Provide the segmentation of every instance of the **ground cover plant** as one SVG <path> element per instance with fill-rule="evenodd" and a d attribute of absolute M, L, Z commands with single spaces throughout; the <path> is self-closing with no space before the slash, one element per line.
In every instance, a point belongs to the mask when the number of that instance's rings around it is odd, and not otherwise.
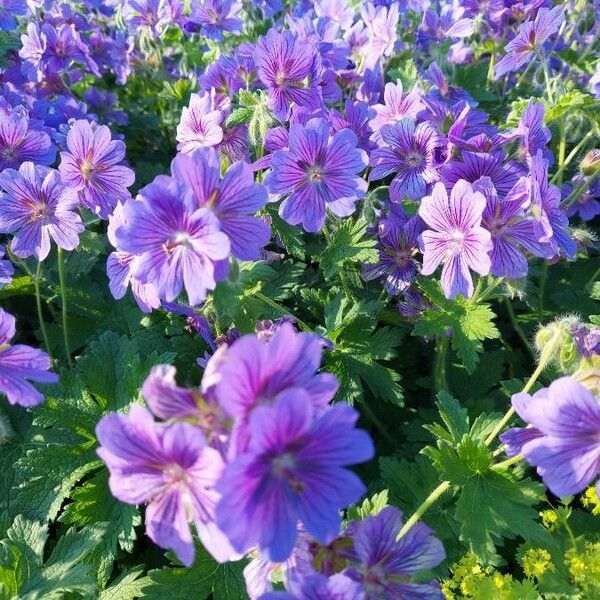
<path fill-rule="evenodd" d="M 452 0 L 256 0 L 0 0 L 0 598 L 26 600 L 85 599 L 509 600 L 600 599 L 600 265 L 597 238 L 600 209 L 600 6 L 597 0 Z"/>

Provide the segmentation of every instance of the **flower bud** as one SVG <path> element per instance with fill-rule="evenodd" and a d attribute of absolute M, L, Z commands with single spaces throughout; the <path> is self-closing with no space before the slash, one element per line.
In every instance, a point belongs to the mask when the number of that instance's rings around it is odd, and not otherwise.
<path fill-rule="evenodd" d="M 600 149 L 591 149 L 585 156 L 582 160 L 580 164 L 580 170 L 583 175 L 587 176 L 591 176 L 600 171 Z"/>

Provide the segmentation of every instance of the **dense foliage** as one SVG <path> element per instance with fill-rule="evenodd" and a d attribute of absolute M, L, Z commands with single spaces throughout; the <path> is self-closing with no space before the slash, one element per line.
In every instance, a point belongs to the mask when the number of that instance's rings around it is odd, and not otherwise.
<path fill-rule="evenodd" d="M 600 205 L 600 5 L 597 0 L 372 0 L 80 0 L 0 0 L 0 592 L 0 599 L 159 599 L 435 600 L 595 600 L 600 594 L 600 269 L 597 240 Z"/>

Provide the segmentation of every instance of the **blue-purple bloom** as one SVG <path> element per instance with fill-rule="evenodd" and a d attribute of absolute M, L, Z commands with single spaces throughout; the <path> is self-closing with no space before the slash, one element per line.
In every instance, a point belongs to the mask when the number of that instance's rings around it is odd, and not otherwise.
<path fill-rule="evenodd" d="M 556 495 L 561 498 L 579 493 L 595 481 L 600 473 L 600 403 L 586 387 L 571 377 L 563 377 L 553 382 L 549 387 L 538 391 L 532 396 L 523 392 L 512 396 L 512 404 L 517 413 L 531 427 L 511 429 L 500 436 L 509 456 L 523 455 L 527 462 L 536 467 L 546 486 Z"/>
<path fill-rule="evenodd" d="M 311 119 L 305 127 L 297 124 L 291 124 L 289 135 L 289 149 L 274 152 L 271 159 L 271 170 L 264 181 L 269 192 L 287 196 L 278 210 L 283 219 L 292 224 L 301 224 L 307 232 L 319 232 L 325 224 L 326 207 L 338 216 L 347 216 L 354 212 L 356 200 L 363 196 L 367 188 L 367 182 L 358 175 L 367 166 L 367 157 L 365 152 L 357 147 L 357 136 L 347 128 L 330 136 L 330 127 L 324 119 Z"/>
<path fill-rule="evenodd" d="M 146 533 L 158 545 L 172 550 L 183 564 L 191 567 L 195 554 L 194 544 L 190 530 L 190 522 L 194 523 L 198 536 L 208 551 L 220 562 L 236 558 L 226 538 L 214 523 L 214 510 L 220 496 L 215 488 L 224 468 L 224 462 L 219 452 L 207 446 L 201 431 L 189 423 L 164 424 L 155 422 L 146 408 L 134 404 L 126 415 L 112 413 L 102 418 L 95 429 L 100 446 L 97 453 L 106 464 L 110 473 L 109 484 L 112 494 L 121 501 L 131 504 L 148 503 L 146 510 Z"/>
<path fill-rule="evenodd" d="M 423 221 L 417 216 L 409 218 L 398 206 L 395 218 L 388 218 L 386 231 L 380 233 L 377 246 L 379 257 L 378 263 L 363 265 L 363 278 L 367 280 L 379 279 L 383 280 L 385 288 L 390 296 L 395 296 L 407 289 L 419 272 L 419 264 L 415 258 L 418 248 L 418 239 L 424 228 Z"/>
<path fill-rule="evenodd" d="M 235 33 L 240 33 L 243 27 L 243 20 L 238 16 L 242 6 L 240 0 L 197 0 L 191 3 L 191 12 L 185 25 L 185 29 L 189 31 L 198 31 L 205 37 L 217 41 L 222 41 L 224 32 Z"/>
<path fill-rule="evenodd" d="M 345 571 L 346 575 L 360 583 L 364 593 L 363 600 L 377 600 L 384 598 L 399 600 L 443 600 L 444 597 L 436 581 L 423 584 L 414 583 L 409 580 L 419 571 L 433 568 L 443 561 L 445 557 L 444 549 L 441 543 L 424 523 L 418 521 L 400 540 L 396 539 L 402 527 L 402 513 L 392 506 L 383 509 L 378 515 L 369 517 L 359 524 L 353 538 L 354 549 L 358 560 L 358 565 Z"/>
<path fill-rule="evenodd" d="M 243 450 L 248 439 L 247 424 L 252 414 L 259 406 L 275 402 L 280 394 L 292 388 L 305 390 L 313 404 L 315 414 L 324 411 L 338 389 L 337 379 L 330 373 L 318 373 L 323 349 L 323 340 L 316 335 L 296 332 L 292 324 L 286 322 L 279 327 L 266 343 L 254 335 L 245 335 L 231 346 L 218 351 L 218 368 L 214 382 L 214 394 L 224 411 L 236 421 L 236 430 L 233 434 L 235 451 Z"/>
<path fill-rule="evenodd" d="M 58 381 L 58 375 L 49 371 L 51 364 L 50 357 L 42 351 L 23 344 L 10 345 L 10 340 L 15 336 L 15 318 L 0 308 L 0 392 L 5 394 L 10 404 L 26 407 L 37 405 L 44 401 L 44 397 L 29 381 L 44 383 L 54 383 Z"/>
<path fill-rule="evenodd" d="M 18 170 L 6 169 L 0 173 L 0 187 L 5 193 L 0 195 L 0 232 L 14 234 L 10 249 L 15 255 L 24 258 L 34 255 L 41 261 L 49 255 L 51 238 L 61 249 L 74 250 L 79 242 L 79 234 L 85 229 L 77 211 L 78 201 L 76 192 L 63 183 L 58 171 L 44 167 L 36 167 L 32 162 L 24 162 Z"/>
<path fill-rule="evenodd" d="M 190 99 L 189 106 L 183 108 L 180 121 L 177 127 L 178 150 L 185 153 L 189 153 L 198 148 L 215 146 L 223 140 L 223 132 L 221 125 L 223 118 L 223 113 L 214 107 L 214 101 L 210 94 L 206 93 L 202 95 L 192 93 Z"/>
<path fill-rule="evenodd" d="M 521 25 L 517 34 L 505 47 L 506 55 L 497 63 L 495 71 L 495 79 L 498 79 L 507 73 L 518 70 L 532 58 L 535 52 L 541 50 L 544 42 L 551 36 L 558 31 L 564 20 L 564 7 L 559 5 L 551 9 L 542 8 L 538 12 L 534 20 L 527 21 Z"/>
<path fill-rule="evenodd" d="M 191 190 L 178 181 L 166 176 L 160 176 L 141 190 L 136 200 L 130 199 L 124 206 L 124 224 L 115 231 L 118 249 L 136 255 L 132 275 L 143 283 L 151 283 L 161 300 L 170 302 L 176 299 L 185 288 L 191 306 L 204 302 L 207 291 L 215 288 L 215 263 L 229 257 L 230 243 L 226 234 L 220 231 L 217 217 L 206 207 L 199 208 Z"/>
<path fill-rule="evenodd" d="M 22 106 L 18 106 L 8 111 L 0 106 L 0 171 L 7 168 L 17 169 L 24 161 L 31 161 L 37 164 L 50 165 L 55 161 L 56 151 L 49 136 L 46 132 L 32 128 L 27 109 Z"/>
<path fill-rule="evenodd" d="M 554 249 L 556 254 L 561 250 L 568 259 L 574 259 L 577 249 L 576 243 L 570 235 L 568 231 L 569 224 L 567 215 L 560 205 L 561 193 L 558 187 L 549 183 L 548 176 L 548 160 L 543 157 L 543 152 L 540 149 L 532 159 L 531 164 L 531 211 L 535 225 L 534 230 L 537 242 L 550 243 Z"/>
<path fill-rule="evenodd" d="M 218 486 L 222 496 L 216 511 L 218 525 L 227 535 L 236 551 L 243 552 L 256 545 L 266 552 L 272 561 L 281 562 L 287 559 L 295 545 L 299 520 L 314 538 L 323 543 L 331 541 L 339 532 L 341 521 L 339 511 L 360 498 L 365 489 L 359 478 L 346 467 L 369 460 L 373 454 L 373 445 L 365 431 L 354 429 L 358 413 L 346 405 L 337 404 L 315 418 L 314 405 L 307 392 L 298 387 L 281 393 L 273 404 L 256 408 L 251 416 L 249 425 L 250 441 L 247 451 L 228 465 Z"/>
<path fill-rule="evenodd" d="M 483 177 L 472 187 L 477 191 L 481 192 L 486 198 L 486 205 L 482 218 L 482 226 L 490 232 L 493 248 L 490 254 L 492 275 L 516 279 L 526 277 L 528 270 L 528 263 L 522 249 L 526 249 L 536 256 L 552 258 L 553 252 L 549 244 L 544 244 L 536 241 L 534 221 L 526 215 L 526 210 L 530 204 L 530 181 L 526 178 L 521 178 L 503 199 L 499 198 L 489 178 Z"/>
<path fill-rule="evenodd" d="M 251 166 L 244 162 L 238 162 L 231 165 L 221 179 L 220 172 L 220 161 L 218 153 L 212 149 L 198 149 L 190 155 L 180 154 L 173 161 L 171 166 L 173 175 L 185 187 L 192 191 L 197 207 L 208 209 L 217 218 L 220 230 L 226 235 L 229 240 L 232 255 L 241 260 L 256 260 L 260 258 L 262 249 L 270 240 L 270 227 L 264 222 L 254 216 L 256 212 L 263 208 L 268 200 L 265 186 L 254 182 L 254 176 Z"/>
<path fill-rule="evenodd" d="M 469 298 L 473 292 L 473 285 L 470 268 L 480 275 L 486 275 L 490 272 L 491 264 L 489 253 L 492 249 L 491 237 L 489 232 L 481 226 L 482 215 L 486 205 L 486 199 L 481 193 L 475 192 L 468 182 L 461 180 L 453 187 L 449 199 L 444 185 L 440 182 L 434 186 L 432 194 L 423 198 L 418 212 L 429 228 L 421 235 L 423 255 L 422 275 L 431 275 L 442 262 L 441 286 L 447 298 L 453 298 L 459 294 Z"/>
<path fill-rule="evenodd" d="M 288 120 L 290 107 L 292 103 L 312 109 L 318 109 L 322 102 L 319 85 L 321 80 L 321 71 L 322 67 L 320 57 L 314 44 L 297 38 L 291 32 L 279 32 L 275 29 L 270 29 L 266 36 L 261 36 L 257 42 L 254 58 L 259 77 L 269 93 L 269 106 L 281 121 Z"/>
<path fill-rule="evenodd" d="M 17 17 L 21 16 L 26 14 L 27 10 L 26 0 L 0 0 L 0 31 L 13 31 L 17 25 Z"/>
<path fill-rule="evenodd" d="M 0 245 L 0 288 L 10 283 L 12 280 L 14 272 L 14 268 L 10 260 L 6 260 L 3 258 L 5 254 L 5 247 Z"/>
<path fill-rule="evenodd" d="M 127 188 L 133 184 L 135 177 L 133 170 L 121 164 L 125 157 L 125 143 L 120 140 L 112 140 L 110 129 L 106 126 L 93 126 L 86 120 L 77 120 L 69 130 L 66 140 L 67 151 L 61 153 L 61 161 L 59 169 L 65 182 L 80 192 L 82 202 L 86 207 L 95 212 L 102 218 L 107 218 L 114 210 L 118 202 L 124 202 L 131 196 Z"/>
<path fill-rule="evenodd" d="M 395 175 L 390 185 L 390 196 L 392 201 L 399 202 L 406 198 L 417 200 L 421 199 L 427 192 L 427 185 L 439 181 L 439 172 L 437 168 L 440 164 L 438 153 L 445 145 L 443 138 L 432 126 L 425 122 L 416 124 L 412 118 L 401 119 L 396 125 L 384 125 L 380 131 L 383 144 L 371 153 L 370 162 L 372 169 L 369 175 L 369 181 L 381 179 L 391 174 Z"/>
<path fill-rule="evenodd" d="M 407 94 L 403 94 L 403 88 L 402 83 L 399 79 L 395 84 L 391 82 L 387 83 L 384 90 L 384 104 L 375 104 L 371 107 L 375 114 L 370 122 L 371 127 L 376 133 L 385 125 L 394 125 L 406 118 L 416 118 L 420 111 L 424 108 L 418 91 L 413 90 Z"/>

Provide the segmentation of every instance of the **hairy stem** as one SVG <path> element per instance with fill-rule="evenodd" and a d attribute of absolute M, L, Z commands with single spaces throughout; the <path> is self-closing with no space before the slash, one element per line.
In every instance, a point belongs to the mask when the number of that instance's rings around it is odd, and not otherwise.
<path fill-rule="evenodd" d="M 448 348 L 450 339 L 448 335 L 442 335 L 438 337 L 436 344 L 436 359 L 434 369 L 434 388 L 436 392 L 449 389 L 446 372 Z"/>
<path fill-rule="evenodd" d="M 58 246 L 58 268 L 62 305 L 62 320 L 65 350 L 65 351 L 69 368 L 73 368 L 73 364 L 70 351 L 68 328 L 67 308 L 66 289 L 64 267 L 64 259 L 62 249 Z"/>
<path fill-rule="evenodd" d="M 416 524 L 430 507 L 434 505 L 441 496 L 450 488 L 450 481 L 444 481 L 435 488 L 405 524 L 400 531 L 396 539 L 399 540 Z"/>
<path fill-rule="evenodd" d="M 35 277 L 33 278 L 34 282 L 36 299 L 36 303 L 38 319 L 44 343 L 45 349 L 49 356 L 51 361 L 53 360 L 50 348 L 48 335 L 42 311 L 42 304 L 40 284 L 41 280 L 41 261 L 39 261 L 37 267 Z"/>

